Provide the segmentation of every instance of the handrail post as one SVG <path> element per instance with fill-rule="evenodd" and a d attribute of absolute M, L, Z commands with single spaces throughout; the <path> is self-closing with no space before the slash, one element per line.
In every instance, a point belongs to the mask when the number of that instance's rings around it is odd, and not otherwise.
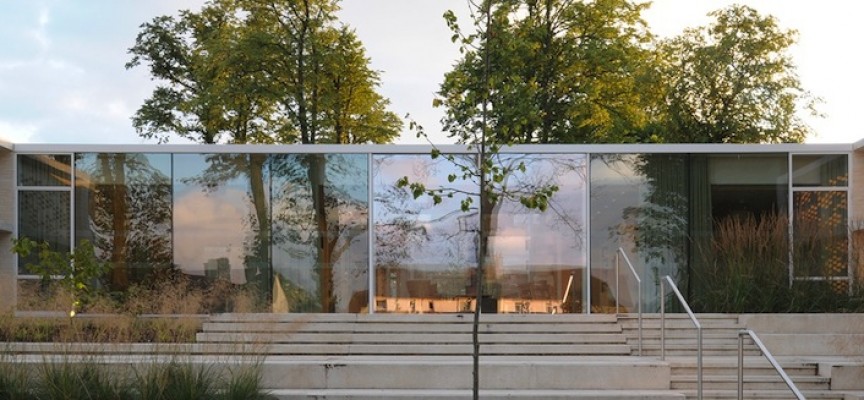
<path fill-rule="evenodd" d="M 616 315 L 620 313 L 619 307 L 620 301 L 620 284 L 619 279 L 620 273 L 619 262 L 620 254 L 616 250 L 615 261 L 615 279 L 616 291 L 615 295 L 616 309 Z"/>
<path fill-rule="evenodd" d="M 615 262 L 615 272 L 616 292 L 615 296 L 616 306 L 616 314 L 620 314 L 619 306 L 620 304 L 620 258 L 623 257 L 630 271 L 637 283 L 637 297 L 638 319 L 638 355 L 643 356 L 643 318 L 642 314 L 643 310 L 642 285 L 642 281 L 639 275 L 636 271 L 623 248 L 619 247 L 616 253 Z"/>
<path fill-rule="evenodd" d="M 638 355 L 641 357 L 643 354 L 643 324 L 642 293 L 642 289 L 641 280 L 637 283 L 639 284 L 637 292 L 639 297 L 638 306 L 638 334 L 639 338 L 638 345 Z"/>
<path fill-rule="evenodd" d="M 698 399 L 702 400 L 703 396 L 703 344 L 702 340 L 703 338 L 701 325 L 697 325 L 697 383 Z"/>
<path fill-rule="evenodd" d="M 661 299 L 660 303 L 661 307 L 661 333 L 660 337 L 661 345 L 661 360 L 665 360 L 665 298 L 666 293 L 665 288 L 665 279 L 661 279 L 660 283 L 661 289 Z"/>
<path fill-rule="evenodd" d="M 739 331 L 738 336 L 738 400 L 743 400 L 743 331 Z"/>

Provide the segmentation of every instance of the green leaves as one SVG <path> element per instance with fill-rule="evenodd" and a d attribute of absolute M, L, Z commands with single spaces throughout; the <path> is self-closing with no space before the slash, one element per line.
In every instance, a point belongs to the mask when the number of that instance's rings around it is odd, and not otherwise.
<path fill-rule="evenodd" d="M 773 17 L 760 15 L 756 10 L 746 6 L 733 6 L 708 14 L 716 19 L 711 25 L 688 30 L 683 34 L 662 44 L 661 49 L 669 63 L 664 70 L 665 78 L 670 84 L 666 92 L 665 140 L 671 142 L 759 143 L 778 142 L 800 142 L 810 133 L 810 129 L 798 116 L 800 111 L 813 109 L 814 100 L 801 86 L 788 50 L 795 41 L 796 31 L 781 29 Z"/>
<path fill-rule="evenodd" d="M 445 77 L 435 103 L 445 108 L 444 127 L 458 143 L 479 143 L 483 132 L 480 128 L 483 100 L 489 100 L 488 128 L 485 133 L 496 137 L 489 142 L 492 146 L 519 143 L 587 143 L 636 141 L 657 103 L 658 81 L 646 78 L 656 75 L 656 65 L 648 45 L 651 36 L 640 16 L 644 6 L 621 0 L 594 2 L 552 0 L 543 2 L 516 0 L 493 2 L 488 38 L 486 34 L 486 13 L 479 9 L 473 13 L 474 31 L 459 35 L 469 41 L 460 45 L 464 55 Z M 487 55 L 490 68 L 486 71 L 484 59 Z"/>
<path fill-rule="evenodd" d="M 70 313 L 71 317 L 87 302 L 91 293 L 98 287 L 97 280 L 104 276 L 110 269 L 110 264 L 99 261 L 96 256 L 94 246 L 87 240 L 81 240 L 73 252 L 65 253 L 52 250 L 48 242 L 36 242 L 26 237 L 13 239 L 12 252 L 25 259 L 33 255 L 37 256 L 38 261 L 34 263 L 27 263 L 25 268 L 32 273 L 39 276 L 43 283 L 48 283 L 55 279 L 71 293 L 73 297 Z"/>
<path fill-rule="evenodd" d="M 173 135 L 205 143 L 389 143 L 401 133 L 402 121 L 388 109 L 389 101 L 377 92 L 380 81 L 379 73 L 371 69 L 365 50 L 354 32 L 336 20 L 337 0 L 245 0 L 207 2 L 199 12 L 181 12 L 179 17 L 160 16 L 143 25 L 134 46 L 128 50 L 132 57 L 125 67 L 130 68 L 146 65 L 159 86 L 133 117 L 133 123 L 140 136 L 165 142 Z"/>

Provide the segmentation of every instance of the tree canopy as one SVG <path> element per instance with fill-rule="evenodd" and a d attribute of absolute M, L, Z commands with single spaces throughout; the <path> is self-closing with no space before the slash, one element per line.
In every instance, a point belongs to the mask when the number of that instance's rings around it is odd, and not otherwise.
<path fill-rule="evenodd" d="M 647 98 L 656 91 L 649 86 L 652 53 L 646 47 L 652 38 L 639 14 L 647 6 L 623 0 L 608 0 L 585 2 L 566 0 L 506 0 L 493 2 L 489 37 L 463 33 L 452 13 L 445 17 L 454 33 L 453 40 L 460 42 L 463 56 L 445 78 L 434 104 L 445 107 L 446 114 L 442 121 L 445 130 L 458 141 L 464 142 L 469 133 L 476 130 L 484 82 L 482 75 L 482 53 L 489 51 L 489 129 L 504 142 L 521 143 L 585 143 L 635 141 L 640 127 L 646 123 Z M 477 7 L 475 22 L 482 19 L 483 7 Z"/>
<path fill-rule="evenodd" d="M 813 109 L 813 100 L 802 87 L 787 51 L 795 42 L 796 31 L 780 29 L 774 17 L 761 15 L 755 10 L 746 6 L 734 6 L 708 14 L 716 20 L 711 25 L 687 30 L 683 34 L 660 44 L 660 51 L 667 57 L 663 72 L 666 83 L 663 141 L 669 142 L 724 143 L 801 142 L 810 132 L 810 128 L 801 120 L 799 112 L 803 108 Z"/>
<path fill-rule="evenodd" d="M 707 27 L 687 29 L 681 36 L 662 41 L 656 41 L 640 15 L 649 5 L 625 0 L 492 0 L 488 41 L 482 33 L 483 7 L 477 6 L 472 20 L 476 33 L 464 33 L 452 12 L 444 16 L 463 55 L 445 77 L 433 105 L 445 108 L 442 126 L 458 143 L 471 143 L 480 123 L 484 86 L 488 81 L 489 131 L 501 143 L 752 142 L 799 142 L 811 131 L 799 116 L 801 109 L 812 106 L 811 98 L 802 88 L 787 50 L 795 41 L 795 31 L 781 29 L 773 17 L 767 17 L 746 6 L 734 6 L 708 14 L 716 21 Z M 483 77 L 483 53 L 488 51 L 490 66 L 488 80 Z"/>
<path fill-rule="evenodd" d="M 363 47 L 353 30 L 339 23 L 335 15 L 338 8 L 338 0 L 211 0 L 198 12 L 182 11 L 178 17 L 162 16 L 142 25 L 142 29 L 129 53 L 133 56 L 126 68 L 147 64 L 153 78 L 160 84 L 133 117 L 133 124 L 141 136 L 166 141 L 171 134 L 202 143 L 387 143 L 399 135 L 402 125 L 401 120 L 386 108 L 390 102 L 377 92 L 380 81 L 379 73 L 371 69 Z"/>

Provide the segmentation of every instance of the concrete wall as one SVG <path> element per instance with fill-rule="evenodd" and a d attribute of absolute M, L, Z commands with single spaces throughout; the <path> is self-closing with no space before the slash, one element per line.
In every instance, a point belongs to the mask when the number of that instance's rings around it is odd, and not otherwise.
<path fill-rule="evenodd" d="M 755 331 L 769 350 L 776 356 L 830 356 L 864 358 L 864 314 L 854 313 L 848 314 L 743 314 L 739 316 L 739 322 L 747 328 Z"/>
<path fill-rule="evenodd" d="M 0 312 L 5 312 L 14 308 L 16 296 L 16 269 L 14 265 L 14 257 L 11 251 L 11 241 L 15 218 L 14 212 L 15 208 L 14 199 L 15 186 L 14 167 L 14 153 L 0 146 Z"/>

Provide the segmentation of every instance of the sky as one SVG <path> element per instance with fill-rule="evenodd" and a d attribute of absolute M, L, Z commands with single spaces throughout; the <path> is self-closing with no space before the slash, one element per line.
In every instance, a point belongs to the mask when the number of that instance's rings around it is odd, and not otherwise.
<path fill-rule="evenodd" d="M 155 87 L 145 68 L 125 69 L 124 64 L 130 59 L 126 49 L 132 46 L 141 24 L 157 16 L 176 13 L 180 9 L 199 9 L 203 0 L 0 0 L 0 139 L 16 143 L 150 143 L 135 134 L 130 118 Z M 445 135 L 439 133 L 442 110 L 432 108 L 432 99 L 444 75 L 459 56 L 458 48 L 449 41 L 450 34 L 441 16 L 448 8 L 463 14 L 468 0 L 342 0 L 341 20 L 355 29 L 365 46 L 373 68 L 381 72 L 381 93 L 392 101 L 392 110 L 401 116 L 410 113 L 413 119 L 424 126 L 436 143 L 449 143 Z M 819 108 L 824 118 L 801 115 L 817 133 L 806 142 L 819 143 L 850 143 L 864 138 L 859 121 L 860 94 L 864 92 L 864 76 L 860 71 L 862 56 L 859 50 L 860 23 L 864 2 L 843 0 L 803 1 L 773 0 L 743 0 L 739 2 L 776 17 L 782 27 L 798 30 L 798 43 L 790 50 L 803 86 L 822 101 Z M 654 33 L 662 37 L 676 36 L 685 28 L 709 23 L 708 12 L 735 3 L 728 0 L 656 0 L 643 15 Z M 424 143 L 407 130 L 396 143 Z"/>

